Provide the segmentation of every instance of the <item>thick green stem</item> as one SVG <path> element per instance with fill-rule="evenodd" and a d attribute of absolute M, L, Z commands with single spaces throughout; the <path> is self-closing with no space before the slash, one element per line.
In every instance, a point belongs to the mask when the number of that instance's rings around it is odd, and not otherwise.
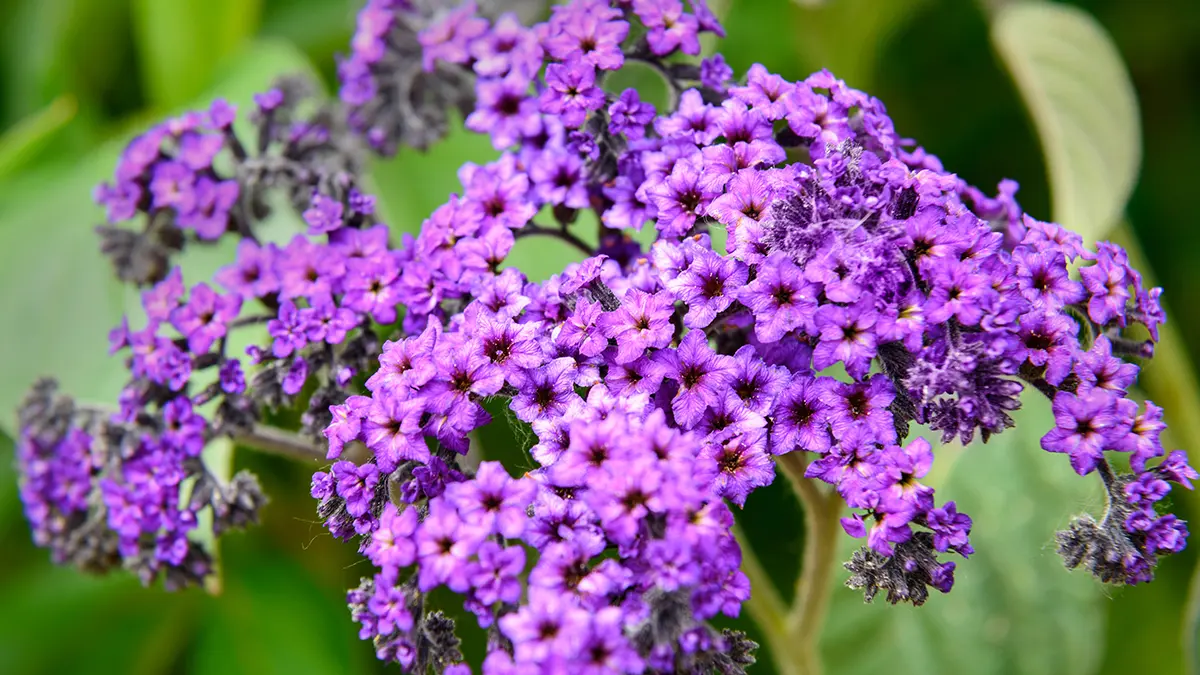
<path fill-rule="evenodd" d="M 828 604 L 837 555 L 837 532 L 841 501 L 837 493 L 804 476 L 807 463 L 802 452 L 792 452 L 779 457 L 779 464 L 791 483 L 804 509 L 806 530 L 801 572 L 797 580 L 794 600 L 786 619 L 785 632 L 801 673 L 805 675 L 819 675 L 822 671 L 819 649 L 819 638 Z"/>

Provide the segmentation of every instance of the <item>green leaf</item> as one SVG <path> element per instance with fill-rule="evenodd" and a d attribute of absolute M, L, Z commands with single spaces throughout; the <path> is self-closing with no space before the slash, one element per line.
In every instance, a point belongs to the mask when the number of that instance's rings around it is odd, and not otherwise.
<path fill-rule="evenodd" d="M 322 588 L 316 579 L 298 564 L 295 556 L 285 556 L 269 549 L 257 549 L 251 555 L 229 556 L 239 560 L 230 562 L 225 592 L 219 597 L 206 599 L 208 610 L 195 639 L 191 671 L 199 675 L 241 673 L 293 675 L 362 672 L 362 661 L 372 653 L 368 644 L 353 639 L 354 630 L 340 589 Z"/>
<path fill-rule="evenodd" d="M 38 377 L 52 375 L 60 379 L 64 390 L 83 400 L 113 401 L 128 376 L 120 360 L 107 355 L 106 333 L 118 322 L 126 306 L 126 290 L 115 279 L 108 262 L 100 253 L 92 226 L 102 220 L 103 214 L 89 199 L 94 185 L 110 177 L 125 139 L 104 146 L 75 164 L 24 175 L 0 189 L 0 286 L 7 290 L 0 297 L 0 342 L 14 357 L 0 360 L 0 429 L 15 436 L 14 410 L 29 385 Z M 246 102 L 281 72 L 312 70 L 300 53 L 283 42 L 265 42 L 254 45 L 233 62 L 215 67 L 223 81 L 193 107 L 204 107 L 213 96 L 224 96 L 235 102 Z M 232 257 L 218 248 L 194 247 L 184 259 L 186 281 L 199 281 Z"/>
<path fill-rule="evenodd" d="M 78 107 L 74 98 L 67 94 L 56 99 L 48 106 L 18 123 L 0 136 L 0 180 L 4 179 L 20 167 L 59 130 L 75 117 Z"/>
<path fill-rule="evenodd" d="M 1052 192 L 1054 220 L 1093 241 L 1104 237 L 1120 220 L 1138 173 L 1142 155 L 1140 119 L 1135 91 L 1116 47 L 1102 26 L 1089 13 L 1073 7 L 1045 2 L 1004 3 L 993 17 L 992 42 L 1011 73 L 1031 115 L 1045 153 Z"/>
<path fill-rule="evenodd" d="M 1017 426 L 988 442 L 965 450 L 938 491 L 939 500 L 952 500 L 975 521 L 971 540 L 977 552 L 966 560 L 953 556 L 958 563 L 955 588 L 946 596 L 936 592 L 923 607 L 890 606 L 880 598 L 872 605 L 863 604 L 861 593 L 841 586 L 849 573 L 840 573 L 822 639 L 822 653 L 829 672 L 847 674 L 888 672 L 892 675 L 938 673 L 1084 675 L 1096 671 L 1105 637 L 1102 589 L 1085 571 L 1067 572 L 1055 551 L 1054 533 L 1080 511 L 1102 512 L 1103 502 L 1099 478 L 1077 476 L 1063 457 L 1042 452 L 1037 439 L 1053 424 L 1048 403 L 1034 392 L 1024 397 L 1024 408 L 1014 415 Z M 847 543 L 844 560 L 856 546 Z"/>
<path fill-rule="evenodd" d="M 257 27 L 261 9 L 261 0 L 136 0 L 133 5 L 134 23 L 143 74 L 150 99 L 161 107 L 170 108 L 183 104 L 201 93 L 213 83 L 216 65 L 242 48 Z"/>

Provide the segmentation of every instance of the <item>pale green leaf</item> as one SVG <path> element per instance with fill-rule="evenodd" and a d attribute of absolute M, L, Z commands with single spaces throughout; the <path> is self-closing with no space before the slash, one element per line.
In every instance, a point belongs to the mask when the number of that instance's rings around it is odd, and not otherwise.
<path fill-rule="evenodd" d="M 1099 515 L 1103 508 L 1102 491 L 1097 476 L 1079 477 L 1061 455 L 1050 455 L 1039 448 L 1039 437 L 1053 424 L 1048 402 L 1033 393 L 1024 396 L 1025 408 L 1015 414 L 1017 426 L 984 445 L 972 445 L 958 457 L 947 479 L 938 489 L 938 500 L 952 500 L 975 520 L 971 539 L 977 552 L 968 559 L 949 556 L 958 562 L 955 587 L 947 596 L 934 591 L 924 607 L 890 606 L 880 597 L 871 605 L 863 604 L 861 593 L 841 586 L 849 573 L 839 574 L 821 645 L 828 672 L 849 675 L 885 672 L 896 675 L 937 673 L 1083 675 L 1096 671 L 1104 638 L 1103 590 L 1086 572 L 1067 572 L 1055 550 L 1054 532 L 1065 527 L 1073 515 L 1089 510 Z M 847 541 L 843 559 L 847 559 L 855 546 Z"/>
<path fill-rule="evenodd" d="M 215 66 L 242 48 L 257 28 L 262 0 L 135 0 L 133 7 L 134 26 L 144 78 L 151 99 L 160 106 L 170 108 L 183 104 L 207 89 L 214 82 Z"/>
<path fill-rule="evenodd" d="M 0 135 L 0 180 L 4 179 L 30 159 L 54 134 L 75 117 L 79 105 L 72 96 L 65 95 L 55 99 L 52 103 L 36 113 L 22 120 Z"/>
<path fill-rule="evenodd" d="M 1135 91 L 1117 48 L 1098 21 L 1081 9 L 1050 2 L 1021 2 L 1002 5 L 993 17 L 992 38 L 995 48 L 1010 71 L 1030 113 L 1044 149 L 1052 192 L 1054 220 L 1093 241 L 1104 237 L 1118 223 L 1136 180 L 1142 156 L 1140 118 Z"/>

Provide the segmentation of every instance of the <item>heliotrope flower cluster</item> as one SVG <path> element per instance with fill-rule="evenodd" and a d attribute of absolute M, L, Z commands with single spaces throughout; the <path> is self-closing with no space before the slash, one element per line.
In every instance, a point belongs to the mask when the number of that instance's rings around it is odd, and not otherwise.
<path fill-rule="evenodd" d="M 83 405 L 59 394 L 52 380 L 38 383 L 21 409 L 18 463 L 22 473 L 21 494 L 38 543 L 51 548 L 54 559 L 99 572 L 121 564 L 136 570 L 146 584 L 163 572 L 170 586 L 199 582 L 211 572 L 211 559 L 196 535 L 202 511 L 211 511 L 213 533 L 254 521 L 265 500 L 254 476 L 245 472 L 223 480 L 200 457 L 206 444 L 219 437 L 262 444 L 280 440 L 259 422 L 263 409 L 292 402 L 306 382 L 344 382 L 376 357 L 378 341 L 359 327 L 374 316 L 394 321 L 394 305 L 376 308 L 378 292 L 371 290 L 378 266 L 398 265 L 386 247 L 386 228 L 373 226 L 373 200 L 355 189 L 356 142 L 342 131 L 335 110 L 311 106 L 305 83 L 289 79 L 255 98 L 248 140 L 234 132 L 235 108 L 221 99 L 204 112 L 191 112 L 166 121 L 133 140 L 122 154 L 112 183 L 99 186 L 95 197 L 107 210 L 109 224 L 98 228 L 119 277 L 141 286 L 145 324 L 134 327 L 127 318 L 109 334 L 112 353 L 125 353 L 131 378 L 114 411 Z M 180 268 L 171 266 L 171 257 L 189 243 L 209 244 L 227 235 L 240 239 L 236 262 L 218 272 L 213 281 L 186 286 Z M 282 247 L 258 239 L 278 195 L 293 207 L 315 236 L 340 229 L 321 245 L 300 234 Z M 272 350 L 252 346 L 245 356 L 231 353 L 228 340 L 235 331 L 264 323 L 276 340 Z M 318 435 L 328 421 L 328 386 L 309 397 L 317 411 L 305 419 Z M 246 369 L 254 364 L 260 368 L 248 383 Z"/>
<path fill-rule="evenodd" d="M 755 64 L 740 79 L 718 54 L 698 61 L 700 33 L 724 31 L 701 0 L 578 0 L 554 8 L 547 21 L 525 28 L 514 14 L 371 0 L 360 14 L 351 52 L 338 65 L 347 127 L 383 154 L 437 140 L 456 105 L 468 129 L 488 135 L 499 157 L 458 171 L 462 189 L 395 245 L 357 185 L 353 139 L 329 110 L 301 115 L 287 87 L 258 96 L 256 151 L 238 141 L 227 105 L 170 121 L 130 144 L 113 182 L 97 194 L 115 222 L 144 213 L 144 230 L 102 229 L 121 276 L 145 285 L 146 328 L 114 330 L 114 348 L 129 348 L 133 381 L 116 416 L 98 426 L 41 386 L 25 409 L 21 450 L 23 493 L 36 538 L 64 561 L 147 559 L 204 573 L 188 539 L 197 508 L 225 509 L 230 488 L 205 480 L 199 449 L 217 434 L 275 447 L 288 443 L 258 422 L 264 407 L 301 407 L 304 433 L 321 438 L 330 465 L 312 478 L 319 514 L 334 537 L 354 540 L 378 570 L 347 596 L 362 637 L 409 672 L 467 673 L 454 620 L 431 604 L 435 588 L 457 593 L 488 639 L 483 672 L 745 672 L 755 646 L 739 633 L 712 628 L 714 616 L 736 616 L 750 593 L 729 503 L 740 507 L 783 466 L 795 479 L 824 481 L 850 511 L 840 524 L 864 545 L 847 564 L 852 588 L 915 604 L 953 587 L 957 556 L 970 556 L 972 519 L 922 483 L 935 457 L 914 424 L 965 444 L 1006 431 L 1026 384 L 1051 399 L 1056 423 L 1041 442 L 1083 475 L 1098 472 L 1109 497 L 1102 519 L 1081 516 L 1056 537 L 1068 567 L 1085 565 L 1106 582 L 1137 583 L 1151 579 L 1158 556 L 1184 548 L 1186 525 L 1157 507 L 1171 487 L 1198 478 L 1182 451 L 1164 452 L 1162 409 L 1131 398 L 1140 360 L 1150 358 L 1165 316 L 1158 299 L 1115 244 L 1087 247 L 1080 236 L 1022 213 L 1009 180 L 991 197 L 944 170 L 937 159 L 898 135 L 881 102 L 823 71 L 793 83 Z M 208 283 L 186 288 L 167 260 L 186 237 L 208 240 L 240 235 L 236 260 Z M 520 238 L 555 237 L 584 256 L 545 281 L 532 280 L 505 262 Z M 530 459 L 523 467 L 467 458 L 495 410 L 503 410 Z M 271 187 L 283 187 L 309 230 L 284 244 L 255 237 Z M 661 112 L 634 89 L 611 91 L 607 76 L 633 60 L 660 71 L 670 100 Z M 268 338 L 241 358 L 226 353 L 230 329 L 264 323 Z"/>

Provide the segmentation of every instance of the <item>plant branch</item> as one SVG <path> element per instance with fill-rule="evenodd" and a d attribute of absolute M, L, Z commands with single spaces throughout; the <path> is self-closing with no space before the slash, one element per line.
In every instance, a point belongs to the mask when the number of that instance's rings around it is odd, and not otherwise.
<path fill-rule="evenodd" d="M 266 453 L 306 461 L 315 461 L 327 459 L 325 451 L 310 441 L 297 434 L 273 427 L 257 424 L 251 430 L 237 434 L 232 437 L 234 442 L 245 447 Z"/>
<path fill-rule="evenodd" d="M 794 600 L 786 619 L 786 635 L 799 661 L 800 672 L 806 675 L 818 675 L 821 671 L 818 643 L 828 604 L 830 589 L 836 565 L 838 520 L 840 513 L 841 499 L 835 491 L 823 488 L 820 484 L 804 475 L 807 463 L 803 452 L 797 451 L 779 456 L 779 465 L 789 480 L 804 509 L 806 528 L 801 572 L 797 580 Z"/>
<path fill-rule="evenodd" d="M 597 254 L 589 244 L 567 230 L 541 226 L 531 222 L 527 224 L 513 233 L 515 239 L 536 235 L 553 237 L 565 242 L 579 250 L 589 257 Z"/>

